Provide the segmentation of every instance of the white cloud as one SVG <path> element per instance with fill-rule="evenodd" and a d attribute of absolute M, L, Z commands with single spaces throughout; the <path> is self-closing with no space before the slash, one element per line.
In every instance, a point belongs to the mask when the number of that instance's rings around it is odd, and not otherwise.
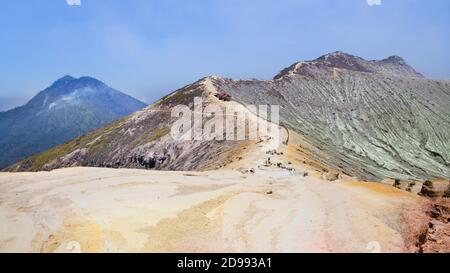
<path fill-rule="evenodd" d="M 66 3 L 70 6 L 80 6 L 81 4 L 81 0 L 66 0 Z"/>
<path fill-rule="evenodd" d="M 370 6 L 380 6 L 382 4 L 382 0 L 367 0 L 367 4 Z"/>

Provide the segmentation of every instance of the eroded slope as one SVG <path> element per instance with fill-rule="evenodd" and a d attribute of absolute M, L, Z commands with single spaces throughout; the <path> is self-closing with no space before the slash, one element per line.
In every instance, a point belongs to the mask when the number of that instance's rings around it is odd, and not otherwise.
<path fill-rule="evenodd" d="M 247 104 L 281 104 L 281 119 L 283 124 L 304 136 L 313 155 L 331 167 L 339 169 L 345 173 L 365 179 L 383 179 L 389 177 L 394 178 L 420 180 L 432 177 L 450 178 L 450 86 L 448 82 L 425 79 L 397 56 L 379 62 L 367 61 L 338 52 L 320 58 L 311 62 L 299 63 L 283 71 L 272 81 L 237 81 L 229 79 L 214 78 L 215 85 L 220 89 L 231 94 L 235 99 Z"/>

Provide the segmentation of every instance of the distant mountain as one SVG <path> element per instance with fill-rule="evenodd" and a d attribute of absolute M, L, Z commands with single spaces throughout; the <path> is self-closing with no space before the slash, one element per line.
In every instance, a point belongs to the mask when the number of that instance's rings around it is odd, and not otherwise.
<path fill-rule="evenodd" d="M 0 168 L 11 164 L 32 155 L 43 151 L 103 126 L 113 121 L 143 108 L 145 104 L 129 96 L 111 88 L 102 82 L 90 77 L 82 77 L 78 79 L 69 76 L 65 76 L 55 82 L 49 87 L 38 94 L 25 105 L 6 112 L 0 112 Z"/>
<path fill-rule="evenodd" d="M 315 60 L 295 63 L 281 72 L 271 81 L 237 80 L 215 77 L 208 77 L 174 92 L 152 105 L 137 113 L 69 143 L 27 159 L 7 169 L 13 171 L 37 171 L 72 166 L 123 167 L 180 170 L 202 170 L 224 166 L 242 148 L 240 142 L 224 141 L 192 141 L 178 142 L 172 139 L 169 133 L 173 120 L 170 115 L 170 108 L 178 104 L 192 105 L 193 97 L 200 96 L 208 103 L 252 105 L 280 105 L 280 118 L 283 125 L 302 137 L 303 141 L 297 148 L 307 152 L 308 157 L 319 162 L 321 166 L 367 180 L 381 180 L 387 178 L 421 180 L 432 178 L 450 178 L 450 82 L 426 79 L 399 57 L 395 56 L 379 61 L 370 61 L 341 52 L 335 52 L 321 57 Z M 231 95 L 232 102 L 218 102 L 216 96 L 219 92 Z"/>

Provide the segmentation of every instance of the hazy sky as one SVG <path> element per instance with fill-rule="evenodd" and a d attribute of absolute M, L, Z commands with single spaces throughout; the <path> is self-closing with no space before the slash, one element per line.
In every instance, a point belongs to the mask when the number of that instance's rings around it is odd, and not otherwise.
<path fill-rule="evenodd" d="M 326 53 L 340 50 L 369 59 L 379 59 L 395 54 L 403 57 L 420 72 L 432 78 L 450 78 L 450 0 L 382 0 L 380 5 L 369 5 L 367 0 L 146 0 L 81 0 L 81 5 L 68 5 L 68 1 L 75 4 L 80 0 L 0 0 L 0 111 L 23 103 L 58 78 L 68 74 L 78 77 L 86 75 L 96 77 L 111 86 L 147 102 L 152 102 L 167 93 L 205 76 L 214 75 L 237 78 L 270 79 L 283 68 L 297 61 L 314 59 Z M 380 4 L 380 0 L 368 0 L 373 4 Z"/>

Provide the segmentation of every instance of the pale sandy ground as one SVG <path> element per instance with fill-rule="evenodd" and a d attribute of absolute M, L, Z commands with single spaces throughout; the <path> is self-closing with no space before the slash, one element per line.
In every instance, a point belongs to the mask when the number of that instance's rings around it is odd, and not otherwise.
<path fill-rule="evenodd" d="M 207 172 L 165 172 L 121 169 L 73 168 L 37 173 L 0 173 L 0 252 L 274 252 L 405 252 L 405 244 L 402 234 L 405 212 L 420 201 L 420 197 L 386 186 L 373 183 L 360 183 L 348 178 L 333 182 L 325 181 L 320 173 L 301 164 L 303 154 L 297 154 L 294 146 L 277 145 L 270 139 L 247 148 L 243 158 L 220 170 Z M 280 162 L 296 169 L 296 173 L 284 169 L 263 166 L 267 150 L 275 148 L 285 154 L 270 156 L 273 163 Z M 246 173 L 242 170 L 255 168 L 255 174 Z M 280 141 L 286 138 L 286 132 L 282 131 Z M 303 171 L 308 171 L 309 175 L 303 178 Z"/>
<path fill-rule="evenodd" d="M 11 174 L 0 172 L 0 252 L 241 252 L 403 252 L 405 244 L 402 235 L 405 210 L 416 203 L 419 197 L 379 184 L 354 182 L 350 179 L 343 179 L 337 182 L 328 182 L 312 171 L 308 177 L 302 177 L 303 167 L 295 163 L 297 174 L 274 167 L 262 167 L 266 150 L 274 144 L 269 142 L 259 143 L 242 161 L 233 163 L 226 169 L 208 172 L 163 172 L 139 170 L 83 168 L 62 169 L 51 172 Z M 243 167 L 255 167 L 255 174 L 235 170 Z M 286 164 L 287 156 L 272 156 L 273 161 L 279 160 Z"/>
<path fill-rule="evenodd" d="M 263 174 L 245 175 L 231 171 L 220 171 L 201 173 L 184 173 L 152 172 L 137 170 L 114 170 L 87 168 L 72 168 L 45 173 L 0 174 L 0 252 L 41 252 L 68 251 L 67 244 L 80 243 L 82 251 L 91 252 L 256 252 L 367 252 L 366 246 L 373 241 L 379 242 L 382 251 L 403 252 L 404 243 L 400 232 L 403 208 L 412 204 L 416 197 L 382 185 L 346 182 L 332 183 L 315 178 L 306 178 L 278 173 L 268 176 Z M 273 195 L 265 194 L 272 189 Z"/>

